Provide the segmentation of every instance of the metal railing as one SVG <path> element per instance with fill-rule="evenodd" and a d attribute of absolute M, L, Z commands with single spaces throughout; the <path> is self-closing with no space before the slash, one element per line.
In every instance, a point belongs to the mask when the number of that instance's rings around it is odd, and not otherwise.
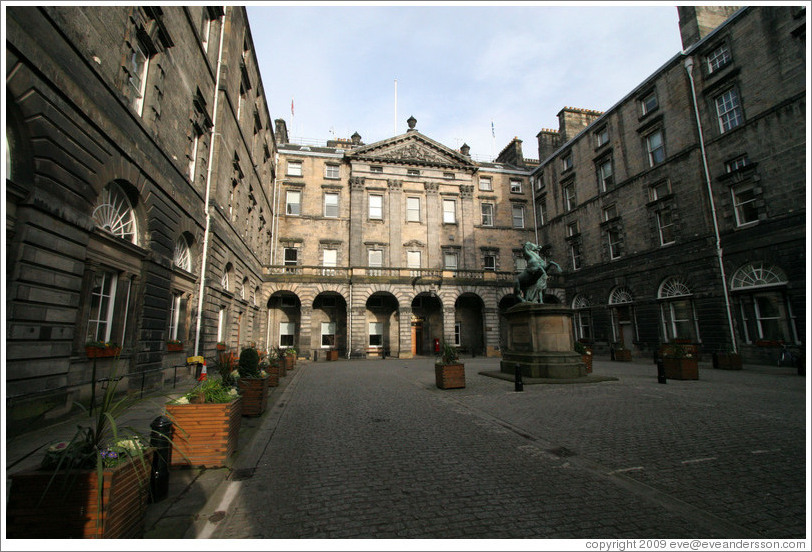
<path fill-rule="evenodd" d="M 480 280 L 488 282 L 512 282 L 517 274 L 512 272 L 488 270 L 448 269 L 397 267 L 332 267 L 301 265 L 266 265 L 263 269 L 263 273 L 268 276 L 288 276 L 293 275 L 307 277 L 324 277 L 342 279 L 349 279 L 353 277 L 365 277 L 386 279 L 399 278 L 413 278 L 451 280 Z"/>

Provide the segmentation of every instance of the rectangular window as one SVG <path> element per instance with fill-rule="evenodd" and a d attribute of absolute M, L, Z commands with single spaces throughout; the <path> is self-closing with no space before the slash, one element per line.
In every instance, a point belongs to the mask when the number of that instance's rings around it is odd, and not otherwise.
<path fill-rule="evenodd" d="M 369 342 L 369 347 L 383 347 L 383 340 L 384 324 L 381 322 L 368 322 Z"/>
<path fill-rule="evenodd" d="M 642 115 L 646 115 L 652 112 L 658 108 L 658 101 L 655 92 L 651 92 L 641 100 L 641 107 Z"/>
<path fill-rule="evenodd" d="M 707 58 L 707 66 L 709 74 L 714 72 L 728 64 L 732 58 L 729 49 L 726 44 L 722 44 L 713 51 Z"/>
<path fill-rule="evenodd" d="M 370 166 L 370 172 L 375 173 L 381 173 L 384 171 L 383 170 L 382 166 Z"/>
<path fill-rule="evenodd" d="M 457 253 L 453 252 L 445 252 L 444 255 L 444 265 L 445 269 L 450 270 L 457 270 L 458 266 L 458 257 Z"/>
<path fill-rule="evenodd" d="M 416 169 L 407 169 L 407 175 L 410 176 L 418 176 L 420 175 L 420 171 Z"/>
<path fill-rule="evenodd" d="M 139 116 L 143 113 L 144 98 L 146 87 L 146 83 L 150 58 L 145 54 L 146 50 L 140 42 L 136 40 L 130 56 L 129 65 L 129 84 L 131 88 L 133 101 L 132 104 Z"/>
<path fill-rule="evenodd" d="M 283 348 L 294 347 L 295 327 L 295 322 L 280 322 L 279 327 L 279 346 Z"/>
<path fill-rule="evenodd" d="M 742 155 L 725 163 L 725 169 L 727 173 L 730 173 L 740 169 L 748 165 L 750 161 L 746 155 Z"/>
<path fill-rule="evenodd" d="M 169 335 L 168 339 L 177 340 L 178 338 L 182 295 L 179 293 L 174 293 L 171 300 L 169 316 Z"/>
<path fill-rule="evenodd" d="M 456 223 L 455 208 L 456 204 L 454 200 L 443 200 L 443 223 Z"/>
<path fill-rule="evenodd" d="M 335 275 L 335 268 L 333 268 L 337 266 L 337 250 L 333 249 L 324 249 L 323 252 L 323 260 L 322 264 L 324 268 L 322 270 L 322 275 Z"/>
<path fill-rule="evenodd" d="M 496 259 L 495 255 L 486 254 L 483 259 L 484 270 L 496 271 Z"/>
<path fill-rule="evenodd" d="M 743 121 L 743 117 L 736 89 L 731 89 L 716 98 L 715 101 L 718 119 L 721 132 L 725 133 L 739 126 Z"/>
<path fill-rule="evenodd" d="M 407 251 L 407 267 L 411 269 L 421 269 L 421 251 Z M 411 273 L 412 276 L 416 276 L 420 274 L 420 272 L 416 270 Z"/>
<path fill-rule="evenodd" d="M 572 154 L 568 152 L 562 159 L 562 171 L 566 171 L 572 168 L 573 164 L 572 158 Z"/>
<path fill-rule="evenodd" d="M 521 193 L 522 191 L 522 181 L 520 180 L 510 180 L 510 192 L 513 193 Z"/>
<path fill-rule="evenodd" d="M 607 159 L 600 162 L 598 166 L 599 183 L 601 192 L 605 192 L 613 187 L 613 171 L 611 159 Z"/>
<path fill-rule="evenodd" d="M 524 228 L 524 206 L 518 205 L 512 205 L 512 212 L 513 228 Z"/>
<path fill-rule="evenodd" d="M 212 20 L 206 17 L 203 24 L 202 34 L 201 41 L 204 51 L 207 52 L 211 33 Z"/>
<path fill-rule="evenodd" d="M 382 220 L 383 218 L 383 196 L 379 195 L 369 195 L 369 219 Z"/>
<path fill-rule="evenodd" d="M 494 205 L 490 203 L 481 203 L 481 222 L 482 226 L 493 226 L 494 218 L 493 220 L 494 210 Z"/>
<path fill-rule="evenodd" d="M 200 134 L 194 129 L 194 136 L 191 145 L 189 158 L 188 173 L 190 181 L 194 184 L 195 182 L 197 157 L 199 145 L 200 138 Z"/>
<path fill-rule="evenodd" d="M 659 232 L 660 242 L 661 245 L 666 245 L 675 242 L 675 234 L 672 213 L 671 209 L 664 209 L 656 213 Z"/>
<path fill-rule="evenodd" d="M 575 188 L 574 183 L 570 183 L 564 186 L 564 205 L 565 211 L 569 211 L 574 209 L 576 205 L 576 201 Z"/>
<path fill-rule="evenodd" d="M 621 257 L 621 236 L 619 230 L 615 229 L 610 229 L 608 232 L 608 238 L 610 257 L 612 259 L 616 259 Z"/>
<path fill-rule="evenodd" d="M 455 322 L 454 331 L 454 345 L 458 347 L 461 346 L 461 340 L 462 326 L 460 322 Z"/>
<path fill-rule="evenodd" d="M 217 338 L 217 342 L 225 342 L 225 335 L 226 313 L 226 309 L 221 307 L 218 312 Z"/>
<path fill-rule="evenodd" d="M 544 184 L 543 174 L 540 174 L 536 177 L 535 182 L 535 191 L 539 191 L 543 188 Z"/>
<path fill-rule="evenodd" d="M 607 221 L 617 217 L 617 209 L 615 204 L 613 204 L 608 206 L 603 209 L 603 221 Z"/>
<path fill-rule="evenodd" d="M 294 248 L 286 247 L 284 250 L 284 266 L 288 267 L 298 266 L 298 249 Z"/>
<path fill-rule="evenodd" d="M 646 143 L 650 166 L 654 166 L 664 161 L 665 155 L 663 135 L 661 130 L 657 130 L 646 137 Z"/>
<path fill-rule="evenodd" d="M 288 161 L 287 166 L 287 176 L 302 176 L 302 161 Z"/>
<path fill-rule="evenodd" d="M 339 213 L 338 203 L 339 199 L 339 193 L 324 193 L 324 216 L 330 218 L 334 218 L 338 217 Z"/>
<path fill-rule="evenodd" d="M 288 190 L 286 193 L 286 215 L 297 216 L 301 215 L 301 191 L 296 191 Z"/>
<path fill-rule="evenodd" d="M 479 191 L 493 191 L 492 184 L 492 179 L 489 177 L 480 177 L 479 182 Z"/>
<path fill-rule="evenodd" d="M 522 272 L 527 266 L 527 262 L 526 260 L 522 255 L 514 257 L 515 272 Z"/>
<path fill-rule="evenodd" d="M 113 272 L 99 272 L 94 275 L 93 286 L 91 290 L 90 313 L 88 324 L 86 341 L 111 341 L 111 334 L 113 317 L 115 310 L 116 290 L 118 275 Z"/>
<path fill-rule="evenodd" d="M 371 268 L 368 270 L 368 274 L 373 276 L 377 276 L 381 275 L 381 271 L 379 270 L 383 265 L 383 251 L 379 249 L 369 249 L 368 252 L 368 266 Z"/>
<path fill-rule="evenodd" d="M 596 142 L 596 146 L 599 147 L 604 145 L 608 143 L 609 139 L 608 127 L 604 126 L 595 133 Z"/>
<path fill-rule="evenodd" d="M 340 167 L 337 165 L 325 165 L 325 179 L 340 179 Z"/>
<path fill-rule="evenodd" d="M 758 210 L 756 204 L 756 196 L 753 184 L 745 184 L 731 189 L 737 226 L 741 226 L 758 221 Z"/>
<path fill-rule="evenodd" d="M 335 343 L 336 323 L 334 322 L 321 322 L 321 348 L 327 348 L 334 347 Z"/>
<path fill-rule="evenodd" d="M 575 222 L 569 223 L 566 228 L 567 236 L 567 237 L 571 237 L 577 235 L 579 232 L 578 227 L 578 223 L 576 220 Z"/>
<path fill-rule="evenodd" d="M 580 245 L 576 243 L 570 243 L 569 246 L 570 261 L 573 270 L 577 270 L 581 268 L 581 258 Z"/>
<path fill-rule="evenodd" d="M 651 200 L 655 201 L 663 198 L 670 194 L 670 187 L 668 181 L 662 181 L 651 186 L 650 190 Z"/>
<path fill-rule="evenodd" d="M 541 198 L 540 202 L 538 204 L 538 221 L 539 225 L 544 225 L 546 222 L 547 213 L 546 212 L 546 196 Z"/>
<path fill-rule="evenodd" d="M 407 221 L 412 222 L 420 222 L 420 197 L 407 197 Z"/>

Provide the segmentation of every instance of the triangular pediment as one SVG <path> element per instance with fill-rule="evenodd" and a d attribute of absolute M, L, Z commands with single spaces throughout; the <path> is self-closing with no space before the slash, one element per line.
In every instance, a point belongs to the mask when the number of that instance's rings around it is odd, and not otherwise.
<path fill-rule="evenodd" d="M 471 159 L 454 150 L 428 138 L 416 131 L 413 131 L 396 137 L 364 146 L 353 151 L 350 156 L 355 159 L 375 162 L 417 165 L 451 168 L 475 168 Z"/>

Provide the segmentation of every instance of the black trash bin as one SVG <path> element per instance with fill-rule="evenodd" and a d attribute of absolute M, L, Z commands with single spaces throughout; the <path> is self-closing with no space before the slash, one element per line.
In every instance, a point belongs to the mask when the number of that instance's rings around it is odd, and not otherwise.
<path fill-rule="evenodd" d="M 165 416 L 158 416 L 151 424 L 151 434 L 150 445 L 156 449 L 153 459 L 150 483 L 150 490 L 151 502 L 157 502 L 163 499 L 168 495 L 169 475 L 169 465 L 171 452 L 173 428 L 171 420 Z"/>

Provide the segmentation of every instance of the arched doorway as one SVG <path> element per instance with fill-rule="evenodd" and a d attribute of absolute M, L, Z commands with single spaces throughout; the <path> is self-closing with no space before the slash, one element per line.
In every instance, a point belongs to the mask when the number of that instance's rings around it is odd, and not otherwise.
<path fill-rule="evenodd" d="M 266 338 L 269 349 L 274 347 L 287 348 L 293 347 L 298 349 L 301 317 L 301 303 L 297 295 L 289 291 L 276 291 L 269 299 L 267 304 L 268 310 L 268 321 Z"/>
<path fill-rule="evenodd" d="M 412 355 L 434 355 L 434 341 L 436 338 L 440 344 L 444 339 L 442 302 L 438 296 L 432 292 L 424 292 L 417 295 L 412 302 L 412 328 L 411 343 Z"/>
<path fill-rule="evenodd" d="M 347 348 L 347 304 L 343 296 L 337 292 L 328 291 L 319 294 L 314 300 L 313 305 L 311 333 L 312 339 L 312 348 L 316 350 L 321 349 L 325 350 L 334 349 L 339 351 L 339 355 L 344 355 Z"/>
<path fill-rule="evenodd" d="M 508 326 L 506 318 L 504 314 L 508 309 L 521 302 L 514 294 L 510 293 L 503 296 L 498 305 L 499 319 L 499 343 L 500 351 L 504 351 L 508 342 Z"/>
<path fill-rule="evenodd" d="M 634 341 L 637 340 L 637 326 L 635 320 L 635 313 L 633 303 L 634 299 L 629 289 L 624 287 L 616 287 L 610 294 L 608 303 L 611 317 L 613 343 L 621 343 L 626 350 L 632 350 Z"/>
<path fill-rule="evenodd" d="M 399 339 L 399 305 L 396 297 L 390 293 L 378 291 L 372 294 L 366 301 L 365 318 L 364 325 L 366 354 L 368 358 L 392 356 L 398 356 L 400 352 Z M 353 340 L 357 342 L 357 336 Z"/>
<path fill-rule="evenodd" d="M 458 297 L 455 304 L 455 344 L 461 352 L 476 355 L 485 354 L 484 331 L 484 301 L 475 293 L 465 292 Z"/>

